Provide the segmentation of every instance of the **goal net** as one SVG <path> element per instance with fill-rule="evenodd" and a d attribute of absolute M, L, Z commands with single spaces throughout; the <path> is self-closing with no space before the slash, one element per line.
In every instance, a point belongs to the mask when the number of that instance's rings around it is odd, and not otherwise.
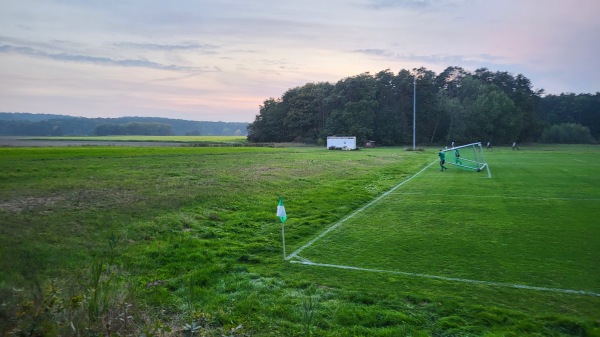
<path fill-rule="evenodd" d="M 491 174 L 483 152 L 483 148 L 480 142 L 464 145 L 457 146 L 443 150 L 446 154 L 446 164 L 457 166 L 462 168 L 479 172 L 486 170 L 491 179 Z"/>

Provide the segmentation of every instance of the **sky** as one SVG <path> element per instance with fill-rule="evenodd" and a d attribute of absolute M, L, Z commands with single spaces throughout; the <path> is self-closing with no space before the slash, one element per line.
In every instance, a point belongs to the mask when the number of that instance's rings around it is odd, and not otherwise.
<path fill-rule="evenodd" d="M 287 90 L 310 83 L 328 82 L 332 83 L 367 72 L 374 74 L 388 69 L 394 73 L 424 67 L 438 74 L 451 65 L 470 71 L 485 67 L 492 71 L 506 71 L 514 75 L 522 74 L 531 80 L 534 90 L 544 89 L 547 94 L 574 93 L 595 93 L 600 91 L 600 1 L 596 0 L 174 0 L 0 0 L 0 112 L 46 113 L 88 117 L 145 116 L 205 121 L 252 122 L 266 99 L 281 97 Z"/>

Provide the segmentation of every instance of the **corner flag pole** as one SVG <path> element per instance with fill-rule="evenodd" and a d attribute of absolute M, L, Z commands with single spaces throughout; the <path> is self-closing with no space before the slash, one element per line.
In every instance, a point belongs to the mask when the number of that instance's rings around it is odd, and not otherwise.
<path fill-rule="evenodd" d="M 283 222 L 282 225 L 282 237 L 283 255 L 283 259 L 286 260 L 286 256 L 285 241 L 285 227 Z"/>
<path fill-rule="evenodd" d="M 277 215 L 279 218 L 282 224 L 282 238 L 283 256 L 284 260 L 286 259 L 285 240 L 285 228 L 284 224 L 287 218 L 286 212 L 285 209 L 283 202 L 283 197 L 280 196 L 277 208 Z"/>

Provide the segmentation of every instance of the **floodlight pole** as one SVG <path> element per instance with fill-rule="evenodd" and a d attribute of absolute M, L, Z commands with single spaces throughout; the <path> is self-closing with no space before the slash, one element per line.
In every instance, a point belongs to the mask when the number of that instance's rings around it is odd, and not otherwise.
<path fill-rule="evenodd" d="M 413 150 L 416 150 L 416 74 L 415 74 L 413 82 Z"/>

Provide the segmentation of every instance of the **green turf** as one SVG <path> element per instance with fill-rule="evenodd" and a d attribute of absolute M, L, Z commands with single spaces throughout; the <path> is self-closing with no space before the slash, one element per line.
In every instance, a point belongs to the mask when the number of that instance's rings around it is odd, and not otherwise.
<path fill-rule="evenodd" d="M 281 224 L 275 215 L 278 197 L 283 195 L 289 220 L 285 223 L 288 254 L 437 159 L 437 148 L 411 152 L 400 148 L 363 149 L 359 151 L 327 151 L 322 148 L 182 147 L 173 148 L 67 147 L 63 148 L 0 148 L 0 327 L 2 334 L 59 335 L 182 335 L 191 322 L 200 326 L 202 335 L 312 336 L 580 336 L 600 334 L 600 297 L 531 290 L 388 273 L 300 265 L 282 260 Z M 316 262 L 439 276 L 598 292 L 598 177 L 600 148 L 592 146 L 523 147 L 518 153 L 502 147 L 486 153 L 493 176 L 451 167 L 440 173 L 435 164 L 299 254 Z M 132 324 L 122 324 L 125 311 L 131 313 Z"/>
<path fill-rule="evenodd" d="M 598 220 L 600 205 L 600 159 L 592 152 L 531 152 L 495 151 L 487 154 L 492 174 L 491 180 L 482 172 L 478 173 L 453 168 L 442 172 L 434 165 L 384 198 L 345 222 L 313 245 L 301 252 L 300 256 L 313 262 L 400 272 L 521 285 L 589 291 L 600 294 L 600 228 Z"/>

